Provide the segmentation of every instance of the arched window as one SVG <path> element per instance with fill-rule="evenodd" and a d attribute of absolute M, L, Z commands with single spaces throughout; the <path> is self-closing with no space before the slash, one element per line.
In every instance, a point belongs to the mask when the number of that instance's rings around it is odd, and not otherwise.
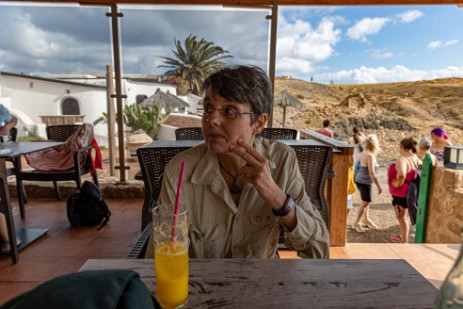
<path fill-rule="evenodd" d="M 79 104 L 77 100 L 73 98 L 66 98 L 62 103 L 62 114 L 65 115 L 80 115 L 80 111 Z"/>

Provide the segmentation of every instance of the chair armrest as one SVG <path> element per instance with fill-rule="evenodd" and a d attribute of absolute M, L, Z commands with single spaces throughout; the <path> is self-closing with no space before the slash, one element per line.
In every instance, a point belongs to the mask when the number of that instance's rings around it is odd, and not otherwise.
<path fill-rule="evenodd" d="M 152 225 L 150 222 L 143 231 L 140 236 L 136 243 L 134 245 L 129 253 L 126 258 L 129 259 L 139 259 L 144 258 L 148 243 L 151 233 L 152 229 Z"/>
<path fill-rule="evenodd" d="M 74 150 L 74 165 L 76 169 L 80 168 L 82 166 L 81 159 L 82 156 L 84 152 L 88 152 L 87 155 L 90 155 L 90 150 L 96 148 L 92 145 L 90 145 Z M 87 161 L 87 158 L 86 159 Z"/>

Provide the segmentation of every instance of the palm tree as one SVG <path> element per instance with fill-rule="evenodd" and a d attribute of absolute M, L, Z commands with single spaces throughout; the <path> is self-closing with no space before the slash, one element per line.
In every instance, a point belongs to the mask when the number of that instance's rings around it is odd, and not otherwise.
<path fill-rule="evenodd" d="M 165 65 L 157 66 L 171 69 L 164 73 L 165 76 L 170 77 L 170 76 L 179 77 L 189 82 L 189 87 L 193 94 L 199 95 L 200 87 L 201 83 L 206 77 L 220 68 L 224 67 L 225 63 L 220 60 L 234 57 L 226 54 L 230 53 L 212 42 L 207 41 L 203 38 L 198 41 L 196 36 L 190 34 L 185 40 L 184 44 L 185 48 L 183 47 L 181 42 L 174 37 L 174 41 L 176 50 L 172 50 L 176 58 L 163 57 Z"/>

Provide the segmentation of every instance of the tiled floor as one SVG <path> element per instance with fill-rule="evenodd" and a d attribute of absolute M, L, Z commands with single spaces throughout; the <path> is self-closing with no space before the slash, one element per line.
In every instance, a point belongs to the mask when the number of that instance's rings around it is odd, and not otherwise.
<path fill-rule="evenodd" d="M 66 201 L 58 201 L 50 199 L 29 200 L 26 210 L 26 220 L 21 220 L 16 206 L 14 210 L 16 227 L 43 228 L 52 229 L 45 235 L 19 252 L 20 260 L 16 265 L 12 265 L 10 256 L 1 256 L 0 261 L 0 305 L 12 297 L 30 289 L 45 281 L 57 276 L 77 271 L 87 259 L 96 258 L 125 258 L 139 234 L 142 199 L 121 199 L 107 200 L 112 215 L 108 224 L 99 231 L 94 227 L 71 227 L 68 221 L 66 213 Z M 12 200 L 12 206 L 18 205 L 16 200 Z"/>
<path fill-rule="evenodd" d="M 105 227 L 98 231 L 95 227 L 88 227 L 76 228 L 69 225 L 66 214 L 66 202 L 49 199 L 34 199 L 27 204 L 25 221 L 20 219 L 17 206 L 14 210 L 16 227 L 43 228 L 51 228 L 47 234 L 26 248 L 20 251 L 20 261 L 12 266 L 10 256 L 1 256 L 0 261 L 0 304 L 13 297 L 57 276 L 77 271 L 87 259 L 98 258 L 125 258 L 139 234 L 142 199 L 106 199 L 112 214 L 110 221 Z M 421 245 L 413 244 L 367 243 L 349 243 L 343 248 L 330 248 L 330 258 L 335 259 L 405 259 L 434 285 L 439 287 L 452 265 L 459 252 L 460 244 L 425 244 Z M 297 258 L 295 252 L 289 251 L 280 251 L 281 258 Z M 12 206 L 17 205 L 16 200 L 12 200 Z"/>

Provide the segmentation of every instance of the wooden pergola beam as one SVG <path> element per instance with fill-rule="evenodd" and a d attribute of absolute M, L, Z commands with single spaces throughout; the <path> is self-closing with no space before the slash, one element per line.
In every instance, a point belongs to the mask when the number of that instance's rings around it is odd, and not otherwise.
<path fill-rule="evenodd" d="M 88 0 L 84 1 L 62 0 L 48 0 L 44 1 L 40 0 L 31 0 L 27 1 L 19 0 L 8 0 L 8 2 L 23 2 L 38 3 L 42 2 L 51 3 L 79 3 L 82 5 L 102 5 L 125 4 L 136 4 L 169 5 L 213 5 L 236 6 L 270 6 L 275 3 L 280 6 L 337 6 L 341 5 L 346 6 L 375 5 L 453 5 L 461 4 L 461 1 L 449 0 L 280 0 L 276 1 L 266 0 L 185 0 Z"/>

